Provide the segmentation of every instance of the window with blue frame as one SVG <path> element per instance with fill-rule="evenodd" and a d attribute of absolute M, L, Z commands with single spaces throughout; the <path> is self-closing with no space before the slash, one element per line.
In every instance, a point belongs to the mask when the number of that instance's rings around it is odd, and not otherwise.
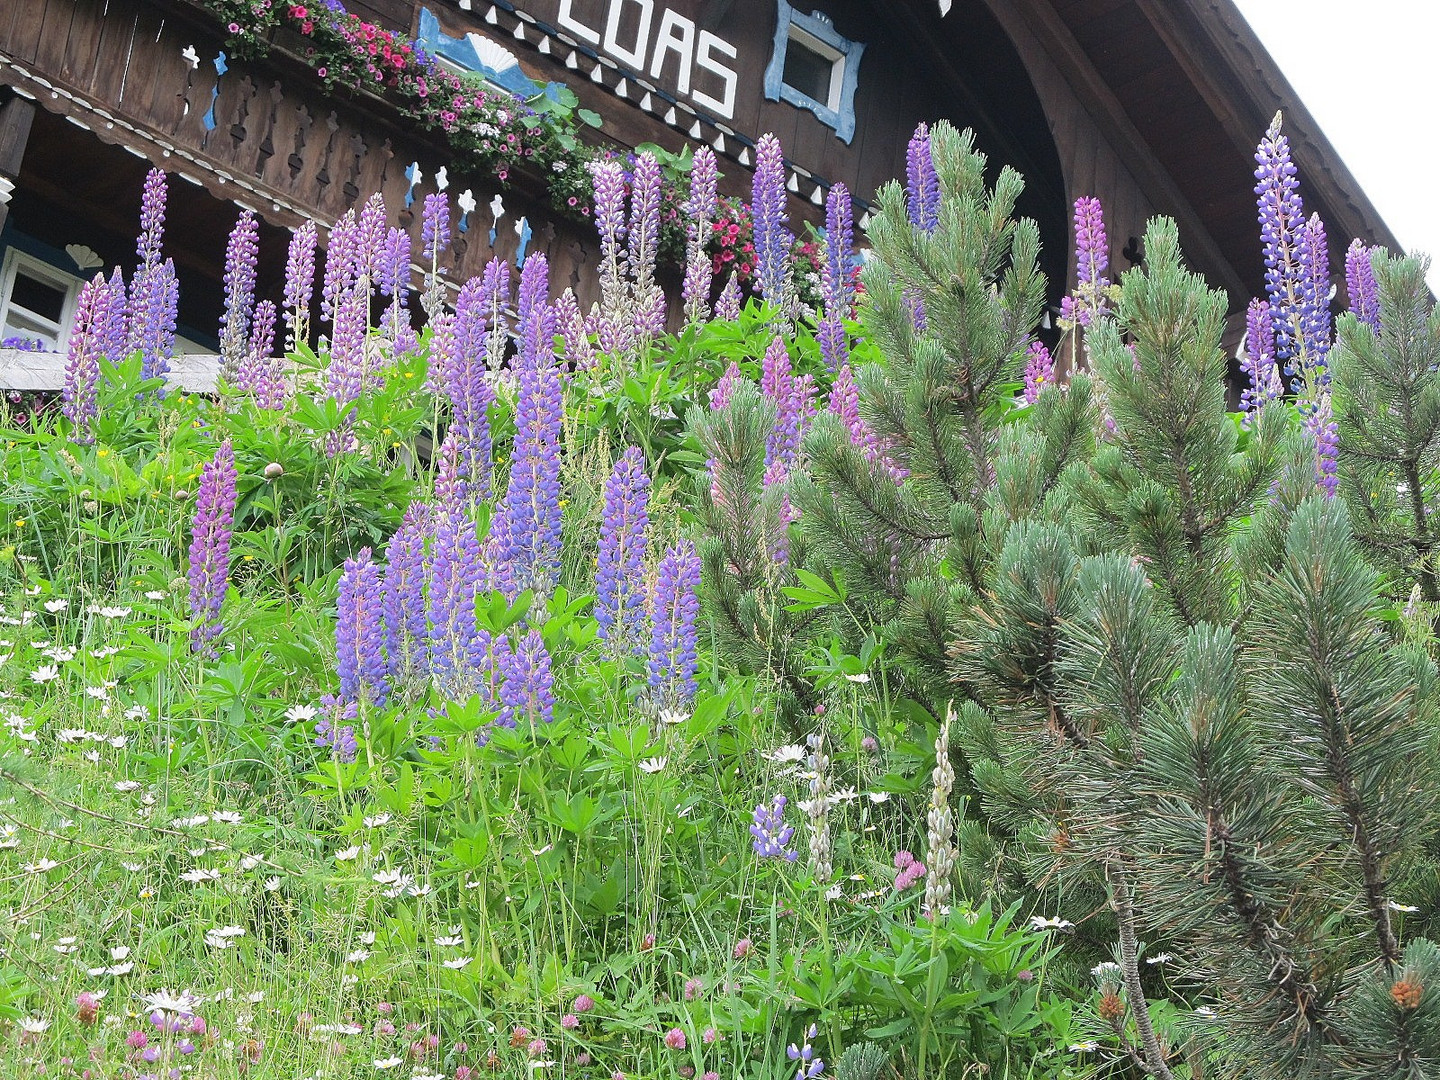
<path fill-rule="evenodd" d="M 811 112 L 847 143 L 852 141 L 855 131 L 854 96 L 857 84 L 859 64 L 866 45 L 845 38 L 837 32 L 830 18 L 817 10 L 804 15 L 784 0 L 777 0 L 777 25 L 771 57 L 765 76 L 764 91 L 767 99 L 784 101 Z"/>

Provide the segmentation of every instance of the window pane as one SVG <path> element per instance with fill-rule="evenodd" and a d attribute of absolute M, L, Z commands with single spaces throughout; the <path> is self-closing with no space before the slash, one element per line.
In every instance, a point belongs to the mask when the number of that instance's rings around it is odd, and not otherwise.
<path fill-rule="evenodd" d="M 65 299 L 65 291 L 52 285 L 29 276 L 24 270 L 16 270 L 10 299 L 12 304 L 20 306 L 54 323 L 59 323 L 62 317 Z"/>
<path fill-rule="evenodd" d="M 829 106 L 832 70 L 835 62 L 791 36 L 787 44 L 783 73 L 783 82 L 788 86 L 822 105 Z"/>

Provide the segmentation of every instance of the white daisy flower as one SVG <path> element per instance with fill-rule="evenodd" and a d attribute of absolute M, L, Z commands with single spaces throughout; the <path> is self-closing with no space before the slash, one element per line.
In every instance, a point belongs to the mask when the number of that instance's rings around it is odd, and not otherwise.
<path fill-rule="evenodd" d="M 392 815 L 388 812 L 383 812 L 379 814 L 365 817 L 362 819 L 365 826 L 371 828 L 377 828 L 389 823 L 392 819 Z"/>
<path fill-rule="evenodd" d="M 247 872 L 253 869 L 262 862 L 261 857 L 253 854 L 246 854 L 239 862 L 239 869 L 243 872 Z"/>
<path fill-rule="evenodd" d="M 113 736 L 106 740 L 109 746 L 115 749 L 121 749 L 125 747 L 128 741 L 127 736 Z"/>
<path fill-rule="evenodd" d="M 862 672 L 857 674 L 846 674 L 844 677 L 847 681 L 858 684 L 867 684 L 870 680 L 870 676 L 866 673 Z"/>
<path fill-rule="evenodd" d="M 109 690 L 103 686 L 87 686 L 85 689 L 85 694 L 94 699 L 103 701 L 107 699 L 109 695 Z"/>
<path fill-rule="evenodd" d="M 279 876 L 273 876 L 266 879 L 263 884 L 264 889 L 269 892 L 279 891 L 283 883 Z"/>
<path fill-rule="evenodd" d="M 47 611 L 53 614 L 66 610 L 69 606 L 69 601 L 62 598 L 54 598 L 45 601 L 43 605 Z"/>
<path fill-rule="evenodd" d="M 1418 907 L 1414 906 L 1400 904 L 1392 900 L 1387 902 L 1387 906 L 1389 910 L 1401 913 L 1414 913 L 1419 911 Z"/>
<path fill-rule="evenodd" d="M 368 959 L 371 955 L 371 951 L 364 949 L 356 949 L 346 956 L 346 963 L 356 964 L 361 963 Z"/>
<path fill-rule="evenodd" d="M 388 1070 L 393 1069 L 403 1064 L 403 1059 L 397 1055 L 387 1058 L 372 1060 L 372 1067 L 378 1070 Z"/>
<path fill-rule="evenodd" d="M 20 1018 L 17 1022 L 17 1026 L 26 1033 L 36 1035 L 44 1033 L 50 1026 L 51 1021 L 38 1017 L 27 1017 Z"/>
<path fill-rule="evenodd" d="M 1152 965 L 1162 965 L 1168 963 L 1174 959 L 1173 955 L 1167 952 L 1162 952 L 1150 957 L 1145 958 L 1146 963 Z"/>
<path fill-rule="evenodd" d="M 144 869 L 144 865 L 142 863 L 122 862 L 121 863 L 122 868 L 132 873 L 139 873 Z"/>
<path fill-rule="evenodd" d="M 177 994 L 165 989 L 142 996 L 146 1010 L 185 1015 L 193 1014 L 195 1007 L 200 1003 L 200 999 L 189 991 L 183 991 Z"/>
<path fill-rule="evenodd" d="M 92 977 L 110 976 L 115 977 L 122 977 L 132 972 L 135 964 L 129 960 L 115 965 L 87 969 Z"/>
<path fill-rule="evenodd" d="M 450 935 L 441 935 L 434 938 L 434 945 L 442 947 L 456 947 L 463 944 L 463 936 L 459 934 L 452 934 Z"/>
<path fill-rule="evenodd" d="M 180 874 L 181 880 L 194 884 L 198 884 L 218 880 L 221 876 L 220 870 L 212 868 L 197 868 Z"/>
<path fill-rule="evenodd" d="M 453 970 L 460 970 L 466 967 L 473 961 L 473 957 L 458 957 L 443 961 L 443 966 Z"/>
<path fill-rule="evenodd" d="M 148 719 L 150 714 L 148 708 L 142 704 L 135 704 L 126 709 L 122 715 L 127 719 L 132 720 L 143 720 Z"/>
<path fill-rule="evenodd" d="M 44 665 L 30 672 L 30 679 L 37 684 L 45 684 L 57 678 L 59 674 L 58 668 L 53 664 L 49 665 Z"/>
<path fill-rule="evenodd" d="M 336 860 L 342 862 L 351 861 L 357 858 L 360 853 L 359 845 L 346 848 L 336 852 L 335 855 Z"/>
<path fill-rule="evenodd" d="M 1073 922 L 1057 917 L 1032 916 L 1029 922 L 1030 929 L 1037 931 L 1054 930 L 1067 931 L 1074 928 Z"/>
<path fill-rule="evenodd" d="M 152 590 L 144 593 L 145 598 L 155 602 L 159 602 L 167 599 L 168 594 L 160 590 Z"/>
<path fill-rule="evenodd" d="M 292 706 L 283 713 L 284 718 L 290 723 L 307 722 L 314 719 L 318 712 L 313 706 L 301 704 Z"/>
<path fill-rule="evenodd" d="M 242 816 L 240 812 L 236 811 L 218 811 L 211 815 L 211 820 L 218 823 L 231 824 L 239 824 L 242 820 Z"/>
<path fill-rule="evenodd" d="M 805 748 L 797 744 L 791 744 L 779 747 L 768 755 L 771 761 L 778 764 L 789 764 L 799 762 L 805 758 Z"/>
<path fill-rule="evenodd" d="M 868 798 L 872 804 L 881 804 L 888 801 L 892 795 L 888 792 L 878 791 L 866 793 Z"/>
<path fill-rule="evenodd" d="M 662 724 L 671 726 L 680 724 L 689 719 L 689 714 L 683 711 L 670 709 L 660 710 L 659 719 Z"/>
<path fill-rule="evenodd" d="M 172 827 L 182 829 L 196 827 L 205 824 L 211 820 L 209 816 L 204 814 L 173 819 L 170 823 Z"/>
<path fill-rule="evenodd" d="M 43 858 L 35 862 L 24 864 L 22 868 L 26 873 L 39 874 L 47 873 L 51 870 L 59 866 L 59 862 L 47 858 Z"/>
<path fill-rule="evenodd" d="M 209 931 L 204 936 L 204 943 L 209 947 L 221 950 L 234 947 L 235 943 L 232 939 L 218 935 L 215 931 Z"/>
<path fill-rule="evenodd" d="M 643 760 L 638 763 L 640 770 L 649 774 L 654 774 L 663 770 L 668 765 L 668 758 L 664 757 L 654 757 L 649 759 Z"/>
<path fill-rule="evenodd" d="M 131 780 L 124 780 L 115 782 L 114 788 L 117 792 L 126 793 L 137 790 L 142 786 L 139 782 Z"/>
<path fill-rule="evenodd" d="M 98 613 L 102 618 L 111 619 L 116 619 L 128 617 L 132 613 L 132 609 L 129 607 L 108 606 L 99 608 Z"/>

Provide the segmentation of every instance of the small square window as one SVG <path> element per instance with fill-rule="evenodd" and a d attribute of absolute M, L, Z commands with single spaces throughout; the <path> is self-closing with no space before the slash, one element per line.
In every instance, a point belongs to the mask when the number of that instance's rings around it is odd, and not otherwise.
<path fill-rule="evenodd" d="M 833 110 L 838 106 L 839 91 L 843 79 L 844 57 L 792 26 L 787 45 L 782 78 L 784 85 Z"/>
<path fill-rule="evenodd" d="M 785 0 L 777 0 L 777 24 L 771 58 L 765 74 L 764 95 L 768 100 L 781 100 L 811 112 L 847 143 L 853 139 L 855 127 L 854 100 L 860 59 L 865 46 L 840 36 L 829 17 L 818 10 L 806 15 L 797 11 Z"/>
<path fill-rule="evenodd" d="M 63 351 L 66 346 L 81 281 L 11 247 L 0 269 L 0 338 L 19 337 L 41 340 L 48 351 Z"/>

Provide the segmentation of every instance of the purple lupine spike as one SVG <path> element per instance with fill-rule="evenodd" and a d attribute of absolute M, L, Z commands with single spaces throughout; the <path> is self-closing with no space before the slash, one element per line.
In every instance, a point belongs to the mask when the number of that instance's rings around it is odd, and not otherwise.
<path fill-rule="evenodd" d="M 777 411 L 776 425 L 767 439 L 766 467 L 778 461 L 793 465 L 809 421 L 814 411 L 814 384 L 811 375 L 796 377 L 793 373 L 783 338 L 776 334 L 767 350 L 762 362 L 762 394 L 775 404 Z"/>
<path fill-rule="evenodd" d="M 225 363 L 232 369 L 242 361 L 247 344 L 253 308 L 257 268 L 259 229 L 257 215 L 252 211 L 243 209 L 227 243 L 224 280 L 225 292 L 224 317 L 221 324 L 221 353 Z"/>
<path fill-rule="evenodd" d="M 601 243 L 601 264 L 600 279 L 602 316 L 619 325 L 629 321 L 625 312 L 626 247 L 625 174 L 620 161 L 602 161 L 593 166 L 594 192 L 594 219 Z"/>
<path fill-rule="evenodd" d="M 355 212 L 352 208 L 334 224 L 330 231 L 325 257 L 321 297 L 321 311 L 324 318 L 334 321 L 337 300 L 347 291 L 356 274 L 357 250 L 357 227 Z"/>
<path fill-rule="evenodd" d="M 391 673 L 399 680 L 428 669 L 428 641 L 425 598 L 425 540 L 429 525 L 429 505 L 416 499 L 407 508 L 399 527 L 387 543 L 382 602 L 384 614 L 386 651 Z"/>
<path fill-rule="evenodd" d="M 555 361 L 553 308 L 545 301 L 548 270 L 544 256 L 537 254 L 526 260 L 521 279 L 519 310 L 518 392 L 515 413 L 516 430 L 512 466 L 502 514 L 509 534 L 504 537 L 504 557 L 518 586 L 544 592 L 552 585 L 559 570 L 561 527 L 560 433 L 563 420 L 563 388 Z"/>
<path fill-rule="evenodd" d="M 103 274 L 98 274 L 81 288 L 68 347 L 68 355 L 62 392 L 62 413 L 74 426 L 73 440 L 82 444 L 94 441 L 91 426 L 98 413 L 97 389 L 105 334 L 111 318 L 110 309 L 113 302 L 113 294 Z"/>
<path fill-rule="evenodd" d="M 340 681 L 339 699 L 347 702 L 361 700 L 377 706 L 384 706 L 390 693 L 383 612 L 381 570 L 373 560 L 370 547 L 363 547 L 354 558 L 346 559 L 339 585 L 336 629 L 337 671 Z"/>
<path fill-rule="evenodd" d="M 134 351 L 129 346 L 129 333 L 127 291 L 122 272 L 118 266 L 112 272 L 108 282 L 110 296 L 105 324 L 97 328 L 101 354 L 116 363 Z"/>
<path fill-rule="evenodd" d="M 1318 369 L 1320 381 L 1328 383 L 1327 362 L 1332 340 L 1332 326 L 1330 310 L 1330 292 L 1329 253 L 1325 227 L 1318 213 L 1313 213 L 1303 226 L 1300 235 L 1300 260 L 1304 275 L 1303 293 L 1305 302 L 1302 309 L 1301 330 L 1305 340 L 1305 347 L 1313 366 Z"/>
<path fill-rule="evenodd" d="M 922 122 L 917 127 L 907 147 L 907 208 L 911 224 L 927 233 L 932 232 L 937 227 L 940 200 L 939 181 L 934 165 L 929 126 Z"/>
<path fill-rule="evenodd" d="M 690 192 L 684 208 L 686 219 L 686 260 L 682 291 L 687 320 L 692 323 L 703 321 L 707 316 L 713 276 L 713 262 L 706 249 L 717 204 L 716 192 L 717 176 L 716 158 L 710 147 L 702 145 L 694 153 L 690 177 Z"/>
<path fill-rule="evenodd" d="M 1323 371 L 1308 352 L 1309 332 L 1315 321 L 1309 309 L 1313 301 L 1314 283 L 1303 252 L 1306 227 L 1297 170 L 1291 159 L 1288 138 L 1281 133 L 1281 116 L 1278 112 L 1257 148 L 1255 173 L 1257 202 L 1266 270 L 1266 286 L 1275 335 L 1277 360 L 1282 364 L 1286 374 L 1295 378 L 1297 388 L 1308 388 L 1322 380 Z"/>
<path fill-rule="evenodd" d="M 212 460 L 202 466 L 195 513 L 192 522 L 192 539 L 189 550 L 189 601 L 192 619 L 191 644 L 193 652 L 202 652 L 212 658 L 219 656 L 213 642 L 222 632 L 221 612 L 228 583 L 231 536 L 236 499 L 237 474 L 231 441 L 227 440 L 217 448 Z"/>
<path fill-rule="evenodd" d="M 732 274 L 723 286 L 715 304 L 714 313 L 716 319 L 720 321 L 735 321 L 739 319 L 742 305 L 741 288 L 737 278 Z"/>
<path fill-rule="evenodd" d="M 424 285 L 422 295 L 422 307 L 431 319 L 442 309 L 445 291 L 440 263 L 442 253 L 449 247 L 451 240 L 451 223 L 449 198 L 444 192 L 436 192 L 426 196 L 422 210 L 421 248 L 425 267 Z"/>
<path fill-rule="evenodd" d="M 376 267 L 375 286 L 382 296 L 392 296 L 408 288 L 410 269 L 411 245 L 409 234 L 404 230 L 397 227 L 391 227 L 386 230 Z"/>
<path fill-rule="evenodd" d="M 651 484 L 643 451 L 631 445 L 617 460 L 605 486 L 598 555 L 595 612 L 601 639 L 611 643 L 618 655 L 626 655 L 636 643 L 643 614 L 642 566 L 647 542 L 648 506 Z"/>
<path fill-rule="evenodd" d="M 1346 253 L 1345 263 L 1346 288 L 1349 301 L 1349 310 L 1363 323 L 1377 333 L 1380 329 L 1380 313 L 1377 284 L 1371 259 L 1378 248 L 1368 247 L 1358 238 L 1353 240 Z"/>
<path fill-rule="evenodd" d="M 427 587 L 431 631 L 429 645 L 430 667 L 446 691 L 463 692 L 474 672 L 471 667 L 479 635 L 475 611 L 476 597 L 488 584 L 475 523 L 462 509 L 438 504 L 434 511 L 434 537 Z"/>
<path fill-rule="evenodd" d="M 472 278 L 461 290 L 453 320 L 445 320 L 451 331 L 438 337 L 444 353 L 444 391 L 451 403 L 452 429 L 447 441 L 455 441 L 457 454 L 457 474 L 467 485 L 466 497 L 482 500 L 490 498 L 492 481 L 492 440 L 488 411 L 495 398 L 491 377 L 486 365 L 486 353 L 489 336 L 488 318 L 494 302 L 493 286 L 487 290 L 484 278 Z"/>
<path fill-rule="evenodd" d="M 1027 361 L 1024 373 L 1024 398 L 1027 404 L 1035 404 L 1044 388 L 1055 384 L 1054 362 L 1049 350 L 1041 341 L 1034 341 L 1027 351 Z"/>
<path fill-rule="evenodd" d="M 440 255 L 448 248 L 451 241 L 450 207 L 448 197 L 444 192 L 436 192 L 426 195 L 422 209 L 422 222 L 421 245 L 424 256 L 432 268 L 437 268 Z"/>
<path fill-rule="evenodd" d="M 658 710 L 672 709 L 679 711 L 692 703 L 697 690 L 696 673 L 698 669 L 696 619 L 699 607 L 698 591 L 701 577 L 701 562 L 692 542 L 684 539 L 671 547 L 660 561 L 650 609 L 651 637 L 648 665 L 650 699 Z"/>
<path fill-rule="evenodd" d="M 555 309 L 557 327 L 564 341 L 565 357 L 575 371 L 589 370 L 594 365 L 596 358 L 595 349 L 590 340 L 585 320 L 572 289 L 567 288 L 557 299 Z"/>
<path fill-rule="evenodd" d="M 790 255 L 793 237 L 785 225 L 788 220 L 785 166 L 780 142 L 773 134 L 767 133 L 760 138 L 756 146 L 756 165 L 752 189 L 753 242 L 756 253 L 756 283 L 761 296 L 768 302 L 782 309 L 787 309 L 791 292 Z"/>
<path fill-rule="evenodd" d="M 1253 413 L 1267 402 L 1281 399 L 1284 391 L 1283 382 L 1275 354 L 1275 339 L 1270 306 L 1266 301 L 1255 299 L 1248 306 L 1244 356 L 1240 360 L 1240 368 L 1248 376 L 1249 384 L 1242 390 L 1241 409 L 1248 414 Z"/>
<path fill-rule="evenodd" d="M 1328 498 L 1334 498 L 1338 490 L 1338 448 L 1339 442 L 1338 425 L 1333 416 L 1330 391 L 1325 388 L 1319 388 L 1315 403 L 1307 407 L 1308 403 L 1302 402 L 1303 426 L 1314 442 L 1316 484 Z"/>
<path fill-rule="evenodd" d="M 1100 200 L 1092 196 L 1083 196 L 1074 201 L 1074 219 L 1077 284 L 1075 292 L 1062 299 L 1062 320 L 1087 328 L 1109 312 L 1108 290 L 1111 283 L 1108 275 L 1109 259 L 1108 243 Z"/>
<path fill-rule="evenodd" d="M 289 347 L 296 347 L 308 341 L 309 331 L 310 307 L 314 286 L 318 237 L 315 223 L 307 220 L 293 233 L 288 250 L 284 287 L 284 300 Z"/>
<path fill-rule="evenodd" d="M 383 272 L 382 268 L 389 254 L 387 215 L 383 196 L 376 191 L 363 204 L 356 218 L 354 257 L 355 273 L 367 277 L 371 288 L 376 286 Z"/>
<path fill-rule="evenodd" d="M 908 476 L 908 471 L 893 460 L 888 453 L 889 446 L 865 422 L 860 413 L 858 388 L 854 380 L 851 368 L 848 364 L 840 369 L 832 385 L 829 401 L 829 408 L 839 419 L 849 435 L 850 442 L 862 452 L 868 461 L 879 464 L 897 484 Z"/>
<path fill-rule="evenodd" d="M 360 397 L 369 382 L 367 336 L 370 296 L 357 285 L 348 289 L 338 298 L 324 386 L 325 394 L 341 407 L 343 423 L 339 430 L 329 433 L 325 447 L 327 455 L 331 457 L 354 446 L 355 440 L 350 429 L 355 412 L 349 406 Z"/>
<path fill-rule="evenodd" d="M 650 153 L 642 153 L 637 156 L 633 174 L 627 257 L 632 280 L 634 324 L 639 333 L 652 337 L 663 334 L 666 310 L 664 294 L 654 277 L 660 230 L 661 172 L 658 161 Z"/>
<path fill-rule="evenodd" d="M 267 368 L 274 345 L 276 319 L 277 315 L 275 304 L 268 299 L 256 304 L 248 350 L 253 363 L 257 370 Z"/>
<path fill-rule="evenodd" d="M 369 297 L 358 288 L 350 288 L 338 298 L 325 385 L 326 394 L 343 406 L 357 399 L 363 391 L 368 380 L 368 362 L 366 356 L 366 334 L 368 326 Z"/>
<path fill-rule="evenodd" d="M 174 353 L 179 291 L 173 260 L 169 258 L 149 269 L 138 272 L 131 286 L 130 320 L 127 351 L 142 353 L 142 377 L 147 378 L 162 378 L 169 373 L 169 361 Z"/>
<path fill-rule="evenodd" d="M 488 336 L 486 346 L 486 365 L 491 372 L 497 372 L 503 367 L 509 343 L 509 324 L 504 311 L 510 300 L 510 272 L 508 263 L 497 258 L 489 261 L 485 267 L 482 276 L 482 291 L 486 304 L 486 324 L 488 328 Z M 548 265 L 543 258 L 536 266 L 536 272 L 548 271 Z"/>
<path fill-rule="evenodd" d="M 768 807 L 762 803 L 755 807 L 750 828 L 754 853 L 760 858 L 779 858 L 792 863 L 797 860 L 798 854 L 790 845 L 795 831 L 794 827 L 785 824 L 784 817 L 787 800 L 783 794 L 776 794 Z"/>
<path fill-rule="evenodd" d="M 732 361 L 724 373 L 709 393 L 709 405 L 712 410 L 720 410 L 727 407 L 733 394 L 735 387 L 745 380 L 736 362 Z"/>
<path fill-rule="evenodd" d="M 540 632 L 532 627 L 527 630 L 516 646 L 498 650 L 497 665 L 503 680 L 498 693 L 502 708 L 495 722 L 501 727 L 515 728 L 521 719 L 534 723 L 552 723 L 555 703 L 551 659 Z"/>
<path fill-rule="evenodd" d="M 167 185 L 166 174 L 161 170 L 153 168 L 148 171 L 143 187 L 140 220 L 140 231 L 137 241 L 138 272 L 152 269 L 159 264 L 162 245 L 167 196 Z"/>
<path fill-rule="evenodd" d="M 828 370 L 835 372 L 848 362 L 849 345 L 843 322 L 850 312 L 853 301 L 854 285 L 851 272 L 853 257 L 853 209 L 849 192 L 844 184 L 837 182 L 828 193 L 826 201 L 826 240 L 822 284 L 824 304 L 817 335 Z"/>

